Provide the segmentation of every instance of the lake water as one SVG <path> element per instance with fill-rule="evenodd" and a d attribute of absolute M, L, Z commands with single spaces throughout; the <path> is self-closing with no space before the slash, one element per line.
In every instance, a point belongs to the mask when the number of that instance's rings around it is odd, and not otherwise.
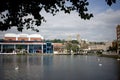
<path fill-rule="evenodd" d="M 110 58 L 93 56 L 77 55 L 37 55 L 39 56 L 35 55 L 0 55 L 0 80 L 120 80 L 120 61 L 118 61 L 115 59 Z"/>

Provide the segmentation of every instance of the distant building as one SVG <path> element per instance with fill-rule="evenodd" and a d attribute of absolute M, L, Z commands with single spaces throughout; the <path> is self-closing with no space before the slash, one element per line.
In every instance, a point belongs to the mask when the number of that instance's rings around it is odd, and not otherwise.
<path fill-rule="evenodd" d="M 80 45 L 81 41 L 80 36 L 78 33 L 76 37 L 77 39 L 77 40 L 79 43 Z"/>
<path fill-rule="evenodd" d="M 104 42 L 104 44 L 95 44 L 89 45 L 89 48 L 87 49 L 92 50 L 97 50 L 95 51 L 99 50 L 102 50 L 107 51 L 108 50 L 111 45 L 112 47 L 112 42 Z"/>
<path fill-rule="evenodd" d="M 112 47 L 116 47 L 117 49 L 117 41 L 116 40 L 112 42 Z"/>
<path fill-rule="evenodd" d="M 59 53 L 63 53 L 64 49 L 64 47 L 63 43 L 53 43 L 54 54 L 55 52 L 56 54 Z"/>
<path fill-rule="evenodd" d="M 4 35 L 4 40 L 2 41 L 0 41 L 0 52 L 3 53 L 8 53 L 17 52 L 21 52 L 26 51 L 28 53 L 53 53 L 53 44 L 50 42 L 44 42 L 43 40 L 44 38 L 39 34 L 30 34 L 32 35 L 24 34 L 18 34 L 8 33 Z"/>
<path fill-rule="evenodd" d="M 67 39 L 68 42 L 72 40 L 72 36 L 70 34 Z"/>
<path fill-rule="evenodd" d="M 89 43 L 87 40 L 83 39 L 82 39 L 80 44 L 80 48 L 83 49 L 88 49 Z"/>
<path fill-rule="evenodd" d="M 117 41 L 117 47 L 118 45 L 117 53 L 120 54 L 120 26 L 119 24 L 116 28 Z"/>
<path fill-rule="evenodd" d="M 89 48 L 89 50 L 103 50 L 103 46 L 105 45 L 90 45 Z"/>

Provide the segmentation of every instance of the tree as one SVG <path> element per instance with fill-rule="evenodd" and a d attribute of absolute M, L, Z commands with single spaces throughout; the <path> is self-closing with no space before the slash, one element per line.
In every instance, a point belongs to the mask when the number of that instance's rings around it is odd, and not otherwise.
<path fill-rule="evenodd" d="M 77 44 L 73 44 L 72 47 L 72 51 L 74 52 L 78 52 L 79 50 L 79 46 Z"/>
<path fill-rule="evenodd" d="M 112 46 L 109 46 L 108 50 L 106 51 L 116 51 L 116 53 L 118 48 L 117 41 L 118 40 L 114 40 L 112 43 Z"/>
<path fill-rule="evenodd" d="M 80 43 L 76 40 L 72 40 L 71 43 L 74 44 L 78 44 Z"/>
<path fill-rule="evenodd" d="M 1 0 L 0 3 L 0 30 L 2 31 L 7 30 L 14 26 L 16 26 L 18 30 L 18 31 L 22 31 L 24 28 L 29 29 L 30 29 L 34 30 L 38 32 L 39 30 L 35 28 L 34 29 L 34 25 L 40 26 L 42 22 L 46 21 L 44 17 L 45 16 L 42 16 L 40 12 L 43 10 L 48 13 L 50 13 L 54 15 L 58 12 L 60 11 L 64 11 L 66 13 L 70 13 L 72 11 L 76 11 L 81 18 L 82 19 L 89 19 L 94 16 L 92 14 L 87 12 L 88 10 L 87 5 L 88 7 L 89 3 L 87 0 L 48 0 L 50 1 L 46 0 Z M 113 5 L 111 4 L 116 2 L 116 0 L 104 0 L 106 1 L 108 5 Z M 29 15 L 31 15 L 34 17 L 25 17 Z"/>
<path fill-rule="evenodd" d="M 71 53 L 72 47 L 72 43 L 71 42 L 67 42 L 65 45 L 65 49 L 66 48 L 68 53 Z"/>

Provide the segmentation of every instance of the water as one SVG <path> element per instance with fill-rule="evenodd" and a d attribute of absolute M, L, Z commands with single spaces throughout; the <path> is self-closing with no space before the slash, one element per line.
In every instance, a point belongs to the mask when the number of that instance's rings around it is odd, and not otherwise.
<path fill-rule="evenodd" d="M 118 61 L 115 59 L 102 57 L 92 56 L 73 55 L 46 55 L 40 56 L 32 55 L 28 56 L 24 55 L 0 55 L 0 80 L 120 80 L 120 61 Z"/>

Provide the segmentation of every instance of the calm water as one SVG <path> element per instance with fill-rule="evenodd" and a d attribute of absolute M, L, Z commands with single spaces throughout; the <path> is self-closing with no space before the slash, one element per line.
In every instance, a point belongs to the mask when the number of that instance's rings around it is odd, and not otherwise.
<path fill-rule="evenodd" d="M 31 55 L 33 56 L 15 55 L 0 55 L 0 80 L 120 80 L 120 61 L 118 61 L 115 59 L 102 57 L 92 56 L 71 55 L 47 55 L 39 56 Z"/>

